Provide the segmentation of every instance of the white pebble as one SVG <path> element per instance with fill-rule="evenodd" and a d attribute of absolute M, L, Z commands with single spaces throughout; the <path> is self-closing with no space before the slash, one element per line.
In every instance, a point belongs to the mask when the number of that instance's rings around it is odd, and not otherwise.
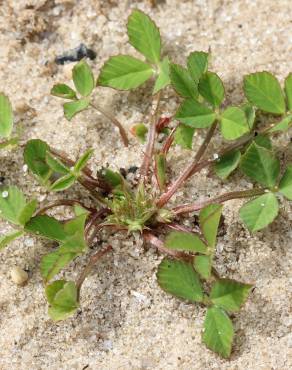
<path fill-rule="evenodd" d="M 27 172 L 28 168 L 29 167 L 25 164 L 24 166 L 23 164 L 23 172 Z"/>
<path fill-rule="evenodd" d="M 17 266 L 16 265 L 15 267 L 13 267 L 10 273 L 12 281 L 16 284 L 21 286 L 25 284 L 28 279 L 28 275 L 26 271 Z"/>
<path fill-rule="evenodd" d="M 30 247 L 32 247 L 34 244 L 34 240 L 31 238 L 29 238 L 24 241 L 25 246 Z"/>
<path fill-rule="evenodd" d="M 3 191 L 2 193 L 2 197 L 5 198 L 7 198 L 9 194 L 8 191 Z"/>
<path fill-rule="evenodd" d="M 214 153 L 213 156 L 214 160 L 218 159 L 219 157 L 220 156 L 216 153 Z"/>

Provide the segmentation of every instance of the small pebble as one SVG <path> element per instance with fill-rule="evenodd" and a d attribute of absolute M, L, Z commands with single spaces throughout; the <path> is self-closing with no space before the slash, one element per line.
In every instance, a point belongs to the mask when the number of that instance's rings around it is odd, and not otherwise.
<path fill-rule="evenodd" d="M 20 286 L 22 286 L 26 283 L 28 279 L 28 275 L 27 272 L 22 269 L 18 266 L 16 266 L 12 268 L 10 273 L 12 281 L 16 284 Z"/>
<path fill-rule="evenodd" d="M 2 194 L 2 198 L 7 198 L 9 194 L 8 191 L 3 191 Z"/>

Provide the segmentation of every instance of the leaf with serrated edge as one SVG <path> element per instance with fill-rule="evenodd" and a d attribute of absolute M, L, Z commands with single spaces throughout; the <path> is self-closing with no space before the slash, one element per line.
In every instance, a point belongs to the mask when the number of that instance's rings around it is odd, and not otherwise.
<path fill-rule="evenodd" d="M 73 80 L 75 87 L 80 94 L 85 97 L 91 94 L 91 93 L 95 86 L 95 82 L 94 77 L 92 71 L 90 67 L 85 60 L 82 60 L 74 66 L 72 73 Z"/>
<path fill-rule="evenodd" d="M 229 152 L 220 157 L 214 166 L 215 172 L 221 179 L 225 179 L 238 167 L 240 160 L 241 156 L 241 152 L 238 150 L 234 150 L 236 151 Z"/>
<path fill-rule="evenodd" d="M 201 302 L 203 299 L 203 293 L 200 281 L 198 276 L 193 267 L 191 263 L 165 258 L 160 264 L 158 268 L 157 277 L 158 283 L 162 289 L 171 294 L 177 297 L 191 301 L 196 302 Z"/>
<path fill-rule="evenodd" d="M 197 85 L 196 84 L 192 79 L 191 75 L 187 69 L 177 64 L 170 64 L 170 77 L 171 83 L 176 92 L 183 97 L 188 98 L 192 98 L 196 99 L 198 95 Z"/>
<path fill-rule="evenodd" d="M 221 216 L 222 210 L 222 205 L 214 204 L 212 204 L 205 207 L 200 211 L 199 218 L 200 227 L 206 240 L 207 241 L 209 246 L 213 248 L 216 244 L 216 240 L 217 232 Z"/>
<path fill-rule="evenodd" d="M 133 57 L 125 55 L 117 55 L 119 56 L 114 56 L 108 59 L 101 69 L 97 84 L 101 86 L 110 87 L 120 90 L 127 90 L 134 89 L 141 85 L 145 82 L 152 76 L 154 72 L 151 66 L 146 63 L 139 60 Z"/>
<path fill-rule="evenodd" d="M 32 218 L 30 220 L 25 226 L 25 230 L 52 240 L 61 241 L 65 240 L 65 239 L 67 235 L 62 225 L 59 221 L 52 217 L 47 215 L 40 215 Z"/>
<path fill-rule="evenodd" d="M 204 323 L 203 341 L 208 348 L 225 358 L 229 358 L 231 353 L 232 344 L 234 333 L 233 325 L 230 319 L 225 311 L 218 307 L 214 306 L 207 309 L 206 317 Z"/>
<path fill-rule="evenodd" d="M 89 105 L 89 101 L 88 98 L 83 98 L 78 100 L 66 103 L 63 106 L 64 110 L 64 114 L 66 118 L 66 119 L 70 121 L 76 114 L 81 112 L 85 110 Z"/>
<path fill-rule="evenodd" d="M 278 213 L 279 208 L 277 199 L 273 193 L 267 193 L 260 196 L 244 204 L 240 209 L 239 213 L 240 217 L 249 230 L 254 232 L 262 229 L 270 224 L 276 217 Z"/>
<path fill-rule="evenodd" d="M 19 218 L 22 212 L 26 205 L 26 201 L 24 196 L 22 192 L 15 186 L 4 186 L 0 188 L 0 217 L 14 224 L 18 225 L 22 225 L 22 220 Z"/>
<path fill-rule="evenodd" d="M 196 252 L 201 253 L 205 253 L 207 248 L 206 247 L 205 243 L 200 239 L 198 235 L 194 233 L 175 231 L 173 231 L 167 235 L 165 242 L 165 246 L 170 249 L 171 249 Z"/>
<path fill-rule="evenodd" d="M 292 165 L 288 166 L 283 176 L 280 181 L 279 186 L 279 192 L 283 194 L 287 199 L 292 200 Z"/>
<path fill-rule="evenodd" d="M 51 90 L 51 95 L 62 98 L 72 100 L 76 98 L 76 94 L 74 90 L 72 88 L 65 84 L 55 84 Z"/>
<path fill-rule="evenodd" d="M 10 102 L 8 98 L 4 94 L 0 93 L 0 137 L 7 138 L 10 136 L 13 128 L 13 116 L 12 107 Z"/>
<path fill-rule="evenodd" d="M 181 146 L 182 148 L 187 149 L 192 149 L 192 143 L 195 130 L 194 128 L 187 126 L 183 124 L 180 124 L 177 128 L 174 134 L 174 143 Z"/>
<path fill-rule="evenodd" d="M 0 237 L 0 250 L 7 246 L 8 244 L 17 238 L 23 235 L 25 233 L 22 231 L 15 231 L 11 233 Z"/>
<path fill-rule="evenodd" d="M 134 10 L 129 17 L 127 27 L 129 39 L 130 44 L 134 47 L 148 59 L 152 63 L 157 63 L 160 61 L 161 45 L 161 40 L 159 30 L 156 25 L 150 17 L 143 12 L 139 10 Z"/>
<path fill-rule="evenodd" d="M 245 113 L 244 111 L 237 107 L 229 107 L 221 114 L 221 132 L 223 136 L 226 140 L 233 140 L 237 139 L 246 133 L 250 130 Z"/>
<path fill-rule="evenodd" d="M 40 266 L 41 274 L 44 280 L 47 282 L 50 280 L 57 274 L 70 262 L 79 255 L 76 253 L 64 253 L 60 254 L 56 251 L 51 253 L 44 256 L 41 261 Z"/>
<path fill-rule="evenodd" d="M 236 312 L 240 310 L 240 308 L 245 302 L 252 287 L 252 285 L 248 284 L 241 283 L 233 280 L 227 279 L 220 279 L 215 282 L 212 287 L 210 294 L 210 298 L 213 303 L 218 306 L 230 312 Z"/>
<path fill-rule="evenodd" d="M 61 280 L 61 284 L 54 286 L 55 290 L 55 294 L 53 297 L 53 293 L 49 296 L 52 301 L 51 306 L 49 309 L 49 316 L 55 321 L 63 320 L 68 317 L 73 315 L 78 307 L 77 294 L 77 290 L 76 286 L 74 282 L 67 282 L 63 283 Z"/>
<path fill-rule="evenodd" d="M 264 71 L 251 74 L 244 77 L 244 91 L 248 101 L 260 109 L 266 112 L 277 114 L 283 114 L 285 111 L 285 102 L 283 93 L 280 85 L 277 79 L 269 72 Z"/>
<path fill-rule="evenodd" d="M 37 201 L 35 200 L 31 200 L 33 201 L 28 202 L 22 210 L 19 216 L 19 222 L 21 225 L 25 225 L 31 218 L 35 211 L 37 207 Z"/>
<path fill-rule="evenodd" d="M 194 79 L 198 84 L 200 79 L 205 72 L 207 72 L 208 66 L 208 60 L 209 54 L 205 52 L 200 51 L 191 52 L 187 59 L 187 63 L 188 69 L 193 79 Z"/>
<path fill-rule="evenodd" d="M 29 140 L 26 144 L 24 152 L 24 160 L 30 170 L 37 176 L 46 181 L 51 172 L 50 168 L 46 162 L 46 154 L 49 149 L 49 147 L 47 143 L 41 140 L 37 139 L 32 139 L 34 140 Z"/>
<path fill-rule="evenodd" d="M 210 72 L 206 72 L 201 78 L 198 86 L 199 94 L 214 107 L 219 107 L 224 99 L 225 95 L 224 87 L 222 82 L 218 75 L 216 73 Z"/>
<path fill-rule="evenodd" d="M 187 99 L 183 101 L 176 113 L 175 118 L 186 125 L 195 128 L 206 128 L 212 125 L 216 118 L 216 114 L 210 109 L 204 105 L 198 102 L 193 99 Z"/>
<path fill-rule="evenodd" d="M 244 154 L 241 158 L 240 167 L 244 174 L 264 186 L 271 187 L 275 186 L 280 171 L 280 167 L 279 160 L 275 156 L 272 151 L 268 150 L 264 147 L 260 146 L 253 142 L 248 148 Z"/>
<path fill-rule="evenodd" d="M 211 274 L 212 260 L 211 256 L 197 255 L 199 256 L 195 256 L 194 259 L 193 265 L 195 269 L 202 278 L 206 280 L 210 278 Z"/>

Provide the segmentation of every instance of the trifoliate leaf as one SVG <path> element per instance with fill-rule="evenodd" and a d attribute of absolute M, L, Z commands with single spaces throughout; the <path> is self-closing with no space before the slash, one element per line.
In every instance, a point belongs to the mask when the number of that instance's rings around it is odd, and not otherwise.
<path fill-rule="evenodd" d="M 279 208 L 277 199 L 273 193 L 267 193 L 260 196 L 244 204 L 240 209 L 239 213 L 240 217 L 249 230 L 254 232 L 262 229 L 269 225 L 276 217 L 278 213 Z"/>
<path fill-rule="evenodd" d="M 187 59 L 187 63 L 188 69 L 192 77 L 198 85 L 199 81 L 203 74 L 207 72 L 208 66 L 208 60 L 209 54 L 205 52 L 200 51 L 191 52 Z"/>
<path fill-rule="evenodd" d="M 248 122 L 244 111 L 237 107 L 229 107 L 222 113 L 221 118 L 221 130 L 223 137 L 227 140 L 233 140 L 237 139 L 246 133 L 250 130 Z"/>
<path fill-rule="evenodd" d="M 0 237 L 0 250 L 7 246 L 8 244 L 17 238 L 23 235 L 25 233 L 22 231 L 15 231 L 11 233 Z"/>
<path fill-rule="evenodd" d="M 65 84 L 55 84 L 51 90 L 51 95 L 62 98 L 72 100 L 76 98 L 76 94 L 74 90 L 72 88 Z"/>
<path fill-rule="evenodd" d="M 283 93 L 280 85 L 277 79 L 269 72 L 264 71 L 255 73 L 245 76 L 244 81 L 244 91 L 248 101 L 260 109 L 266 112 L 277 114 L 283 114 L 285 111 L 285 102 Z"/>
<path fill-rule="evenodd" d="M 175 144 L 180 145 L 182 148 L 187 149 L 192 149 L 192 143 L 195 130 L 195 129 L 186 125 L 182 124 L 180 124 L 177 128 L 174 135 L 174 140 Z"/>
<path fill-rule="evenodd" d="M 75 65 L 72 72 L 73 80 L 75 87 L 80 94 L 85 97 L 91 94 L 91 93 L 95 86 L 95 82 L 92 70 L 88 64 L 85 60 L 82 60 L 76 64 Z"/>
<path fill-rule="evenodd" d="M 225 179 L 238 167 L 240 160 L 241 156 L 241 152 L 239 150 L 235 150 L 227 153 L 219 158 L 215 164 L 214 166 L 215 172 L 220 178 Z"/>
<path fill-rule="evenodd" d="M 231 353 L 232 344 L 234 333 L 233 325 L 230 319 L 224 310 L 218 307 L 214 306 L 215 307 L 209 307 L 207 310 L 204 326 L 203 341 L 208 348 L 225 358 L 229 358 Z"/>
<path fill-rule="evenodd" d="M 88 98 L 83 98 L 78 100 L 66 103 L 63 106 L 64 110 L 64 114 L 66 118 L 66 119 L 70 121 L 76 114 L 81 112 L 86 109 L 89 105 L 90 102 L 89 102 Z"/>
<path fill-rule="evenodd" d="M 62 225 L 59 221 L 52 217 L 45 215 L 40 215 L 30 219 L 30 220 L 25 226 L 25 230 L 44 237 L 50 239 L 58 241 L 63 241 L 65 240 L 67 236 Z"/>
<path fill-rule="evenodd" d="M 159 91 L 164 88 L 171 83 L 170 78 L 169 73 L 170 75 L 169 65 L 169 61 L 168 57 L 166 57 L 162 60 L 163 61 L 158 63 L 159 70 L 157 79 L 156 79 L 153 91 L 153 94 L 155 94 Z"/>
<path fill-rule="evenodd" d="M 233 280 L 227 279 L 221 279 L 216 281 L 212 287 L 210 294 L 211 301 L 216 305 L 230 312 L 236 312 L 240 310 L 240 308 L 245 302 L 252 287 L 252 285 L 248 284 L 244 284 Z"/>
<path fill-rule="evenodd" d="M 157 64 L 160 60 L 161 46 L 161 42 L 159 30 L 156 25 L 151 19 L 150 17 L 143 12 L 139 10 L 134 10 L 129 17 L 127 26 L 129 39 L 130 44 L 133 46 L 148 59 L 151 63 L 155 63 Z"/>
<path fill-rule="evenodd" d="M 146 63 L 139 60 L 133 57 L 125 55 L 120 55 L 109 58 L 108 60 L 101 69 L 97 84 L 101 86 L 110 87 L 120 90 L 128 90 L 136 88 L 141 85 L 146 81 L 152 76 L 154 72 L 151 66 Z"/>
<path fill-rule="evenodd" d="M 171 83 L 176 92 L 181 96 L 187 98 L 197 98 L 198 94 L 197 85 L 193 80 L 188 70 L 185 68 L 177 64 L 170 64 L 170 77 Z"/>
<path fill-rule="evenodd" d="M 199 82 L 198 88 L 199 92 L 200 95 L 215 108 L 219 107 L 224 99 L 225 94 L 224 89 L 223 83 L 222 82 L 218 75 L 212 72 L 206 72 L 201 78 Z"/>
<path fill-rule="evenodd" d="M 180 232 L 174 231 L 167 235 L 165 242 L 165 246 L 170 249 L 180 250 L 187 251 L 202 253 L 205 253 L 207 248 L 206 247 L 205 243 L 200 239 L 198 235 L 194 233 L 182 232 Z"/>
<path fill-rule="evenodd" d="M 12 107 L 10 102 L 8 98 L 4 94 L 0 93 L 0 137 L 7 138 L 10 136 L 13 128 L 13 116 Z"/>
<path fill-rule="evenodd" d="M 33 139 L 28 141 L 25 147 L 24 152 L 24 160 L 30 170 L 44 182 L 46 182 L 50 176 L 51 172 L 52 172 L 49 166 L 46 161 L 46 154 L 48 150 L 49 152 L 49 147 L 47 143 L 41 140 L 37 139 Z"/>
<path fill-rule="evenodd" d="M 280 181 L 279 188 L 279 192 L 283 194 L 287 199 L 292 200 L 292 165 L 288 166 L 283 176 Z"/>
<path fill-rule="evenodd" d="M 210 278 L 211 274 L 212 263 L 212 259 L 211 256 L 198 255 L 194 257 L 194 260 L 193 265 L 195 269 L 201 277 L 202 278 L 206 280 Z"/>
<path fill-rule="evenodd" d="M 292 111 L 292 73 L 290 73 L 285 80 L 285 91 L 287 103 L 288 110 L 291 111 Z"/>
<path fill-rule="evenodd" d="M 201 302 L 203 298 L 203 293 L 200 281 L 198 276 L 193 267 L 191 263 L 165 258 L 160 264 L 158 268 L 157 277 L 158 283 L 163 290 L 177 297 L 181 298 L 195 302 Z"/>
<path fill-rule="evenodd" d="M 244 174 L 264 186 L 271 187 L 275 186 L 279 173 L 280 169 L 280 165 L 278 160 L 273 153 L 273 152 L 253 142 L 248 148 L 244 154 L 241 159 L 240 167 Z"/>
<path fill-rule="evenodd" d="M 214 121 L 215 121 L 216 115 L 213 111 L 204 105 L 198 102 L 193 99 L 187 99 L 183 101 L 176 113 L 175 118 L 181 122 L 193 128 L 205 128 L 211 126 Z"/>
<path fill-rule="evenodd" d="M 213 248 L 216 244 L 216 240 L 217 232 L 221 216 L 222 210 L 222 205 L 216 204 L 212 204 L 205 207 L 200 211 L 199 218 L 200 227 L 207 242 L 209 246 Z"/>

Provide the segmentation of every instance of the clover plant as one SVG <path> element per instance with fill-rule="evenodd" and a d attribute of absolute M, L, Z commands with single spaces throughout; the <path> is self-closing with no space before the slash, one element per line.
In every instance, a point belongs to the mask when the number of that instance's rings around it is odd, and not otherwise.
<path fill-rule="evenodd" d="M 0 248 L 28 232 L 56 242 L 58 247 L 43 257 L 39 265 L 49 306 L 49 315 L 54 321 L 62 320 L 75 314 L 80 304 L 80 293 L 82 284 L 96 262 L 106 253 L 112 252 L 111 245 L 101 249 L 96 242 L 96 235 L 103 229 L 120 231 L 119 238 L 135 233 L 165 256 L 158 267 L 157 282 L 163 290 L 180 299 L 206 306 L 206 315 L 202 330 L 202 340 L 208 348 L 228 359 L 231 353 L 234 330 L 230 315 L 239 311 L 248 298 L 253 285 L 220 276 L 216 270 L 216 240 L 225 201 L 246 198 L 238 214 L 244 226 L 252 232 L 266 228 L 277 216 L 281 203 L 292 200 L 292 165 L 282 166 L 273 147 L 273 137 L 286 132 L 292 126 L 292 74 L 288 75 L 282 88 L 276 77 L 267 71 L 253 73 L 244 77 L 243 88 L 245 99 L 240 105 L 226 105 L 224 84 L 218 75 L 210 69 L 210 56 L 208 52 L 194 51 L 187 58 L 185 66 L 173 63 L 163 52 L 159 29 L 149 17 L 139 10 L 134 10 L 128 20 L 127 29 L 130 43 L 140 54 L 140 59 L 130 55 L 119 55 L 111 57 L 105 62 L 96 80 L 89 65 L 83 60 L 74 65 L 72 76 L 75 89 L 65 84 L 56 84 L 51 91 L 52 95 L 65 99 L 64 114 L 68 121 L 85 109 L 97 109 L 118 127 L 124 144 L 129 145 L 128 133 L 117 119 L 94 102 L 93 92 L 97 88 L 108 87 L 120 90 L 136 89 L 148 80 L 152 80 L 155 109 L 151 117 L 144 117 L 147 124 L 137 123 L 131 130 L 132 134 L 142 142 L 146 141 L 137 183 L 130 183 L 118 172 L 106 167 L 95 175 L 86 164 L 95 155 L 91 148 L 74 160 L 39 139 L 29 140 L 24 147 L 24 160 L 30 171 L 48 191 L 61 193 L 58 201 L 40 206 L 36 200 L 27 200 L 21 190 L 14 186 L 2 186 L 0 196 L 0 217 L 14 225 L 15 231 L 0 238 Z M 251 182 L 247 188 L 219 194 L 213 198 L 182 204 L 172 204 L 172 196 L 193 176 L 204 169 L 209 169 L 224 182 L 237 170 Z M 11 106 L 7 96 L 0 94 L 0 136 L 5 139 L 1 147 L 15 142 L 11 137 L 13 118 Z M 170 161 L 168 155 L 174 144 L 189 150 L 189 163 L 175 180 L 169 176 Z M 179 95 L 180 103 L 172 117 L 164 117 L 158 106 L 167 85 Z M 59 273 L 78 257 L 86 253 L 91 255 L 88 263 L 76 281 L 64 280 Z M 77 183 L 86 188 L 91 196 L 91 205 L 87 207 L 82 199 L 69 199 L 62 197 L 64 191 Z M 50 210 L 60 206 L 72 207 L 75 217 L 60 221 L 50 215 Z M 207 150 L 214 135 L 221 135 L 223 144 L 212 154 Z M 199 227 L 195 229 L 185 225 L 184 220 L 197 214 Z M 202 137 L 202 144 L 192 143 L 195 132 L 197 141 Z M 96 249 L 92 254 L 90 248 Z"/>

